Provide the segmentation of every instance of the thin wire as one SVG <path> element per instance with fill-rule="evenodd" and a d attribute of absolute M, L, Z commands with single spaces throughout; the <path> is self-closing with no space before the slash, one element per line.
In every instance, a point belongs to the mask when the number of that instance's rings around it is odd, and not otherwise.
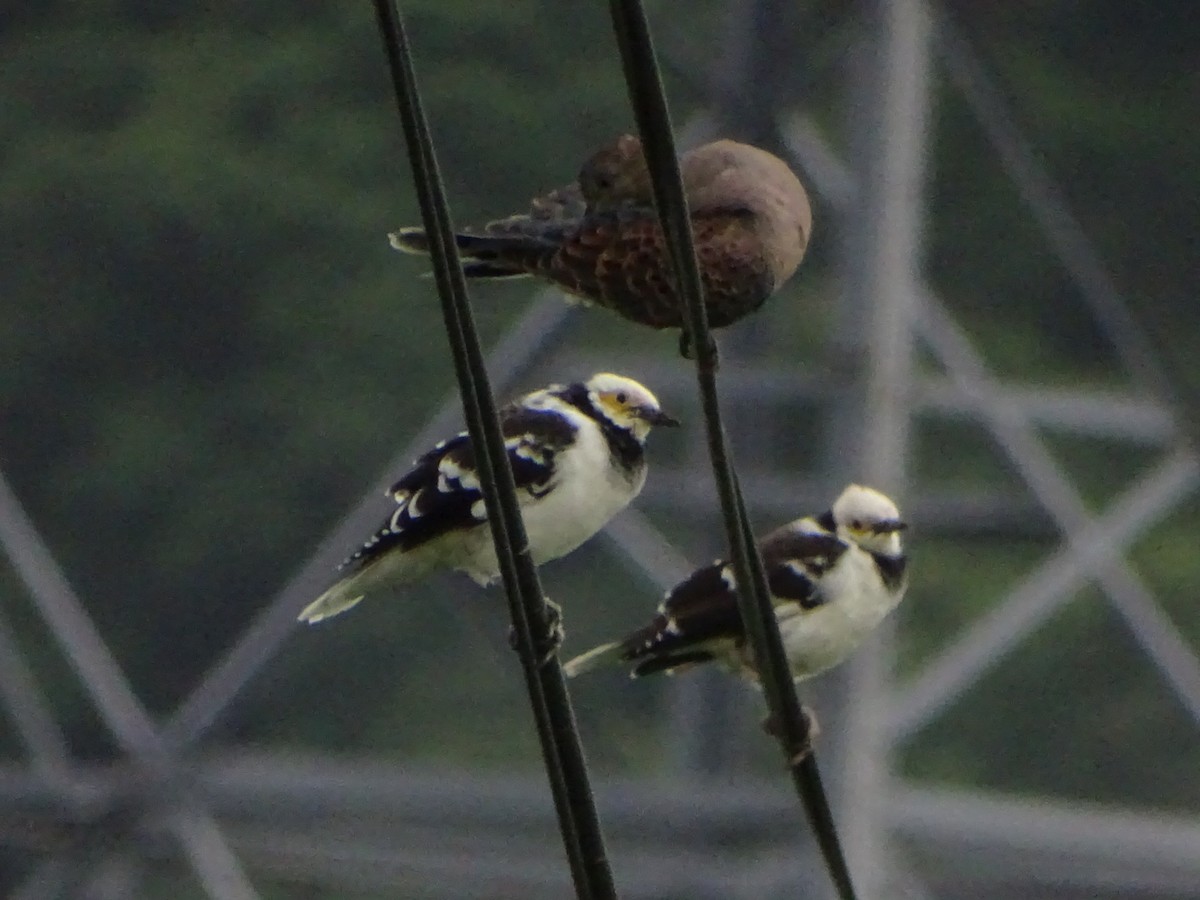
<path fill-rule="evenodd" d="M 717 351 L 709 327 L 669 114 L 646 17 L 640 0 L 610 0 L 610 8 L 632 106 L 643 142 L 656 203 L 679 293 L 688 307 L 683 326 L 696 358 L 697 375 L 713 470 L 739 589 L 736 594 L 767 700 L 794 783 L 816 837 L 841 900 L 855 900 L 855 892 L 810 745 L 807 723 L 801 712 L 781 639 L 763 568 L 734 468 L 721 418 L 716 385 Z"/>
<path fill-rule="evenodd" d="M 375 6 L 403 125 L 414 179 L 464 407 L 464 415 L 479 464 L 479 472 L 501 574 L 511 608 L 514 631 L 575 888 L 580 900 L 616 900 L 615 888 L 565 680 L 556 655 L 540 661 L 537 648 L 553 644 L 553 622 L 533 564 L 479 341 L 474 325 L 434 151 L 419 96 L 405 29 L 393 0 L 376 0 Z"/>

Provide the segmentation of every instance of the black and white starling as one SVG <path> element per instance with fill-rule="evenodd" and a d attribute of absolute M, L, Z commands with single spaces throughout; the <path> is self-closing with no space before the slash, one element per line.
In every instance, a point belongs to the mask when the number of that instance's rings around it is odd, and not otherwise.
<path fill-rule="evenodd" d="M 838 497 L 831 509 L 818 516 L 798 519 L 768 534 L 759 545 L 789 666 L 796 680 L 809 678 L 843 661 L 900 602 L 907 584 L 906 561 L 899 532 L 906 527 L 895 504 L 878 490 L 851 484 Z M 652 622 L 619 641 L 603 644 L 567 662 L 563 668 L 571 677 L 606 663 L 630 664 L 633 677 L 715 661 L 757 682 L 757 671 L 739 612 L 733 568 L 729 561 L 720 560 L 698 569 L 667 593 Z"/>
<path fill-rule="evenodd" d="M 456 239 L 467 277 L 489 279 L 535 276 L 550 282 L 585 302 L 608 308 L 627 319 L 657 329 L 683 327 L 684 310 L 677 294 L 639 138 L 623 135 L 585 161 L 576 182 L 533 200 L 531 211 L 458 232 Z M 812 228 L 811 208 L 803 185 L 783 160 L 757 147 L 725 139 L 707 144 L 685 154 L 680 161 L 710 326 L 722 328 L 755 311 L 792 276 L 804 256 Z M 403 228 L 389 236 L 393 247 L 404 252 L 428 254 L 428 240 L 422 228 Z"/>
<path fill-rule="evenodd" d="M 653 426 L 679 424 L 663 412 L 656 397 L 636 380 L 603 372 L 584 382 L 551 386 L 528 394 L 500 410 L 501 423 L 534 563 L 540 564 L 567 554 L 589 539 L 640 493 L 646 478 L 645 442 Z M 499 573 L 471 441 L 464 432 L 431 448 L 389 491 L 397 507 L 379 529 L 342 565 L 343 577 L 300 613 L 300 621 L 317 622 L 345 611 L 376 590 L 411 582 L 439 569 L 461 570 L 483 586 L 495 580 Z"/>

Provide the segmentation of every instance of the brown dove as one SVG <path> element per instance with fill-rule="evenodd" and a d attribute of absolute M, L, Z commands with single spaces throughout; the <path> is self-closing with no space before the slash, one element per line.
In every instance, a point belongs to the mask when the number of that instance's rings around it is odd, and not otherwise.
<path fill-rule="evenodd" d="M 658 329 L 683 327 L 683 313 L 665 248 L 640 139 L 624 134 L 584 162 L 576 182 L 534 199 L 529 211 L 455 234 L 467 278 L 493 279 L 532 276 L 546 280 L 586 302 L 610 309 L 629 320 Z M 782 159 L 753 146 L 724 138 L 687 152 L 680 161 L 710 326 L 724 327 L 757 310 L 795 271 L 804 255 L 812 228 L 811 208 L 803 185 Z M 422 228 L 404 228 L 390 235 L 392 246 L 404 252 L 428 254 L 428 241 Z"/>

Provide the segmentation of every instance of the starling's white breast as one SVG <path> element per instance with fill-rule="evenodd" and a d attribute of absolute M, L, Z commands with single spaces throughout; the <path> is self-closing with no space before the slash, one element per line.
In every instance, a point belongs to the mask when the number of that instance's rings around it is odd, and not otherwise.
<path fill-rule="evenodd" d="M 539 565 L 571 552 L 602 528 L 640 493 L 647 477 L 644 461 L 630 473 L 614 463 L 612 449 L 596 421 L 564 402 L 554 399 L 547 403 L 577 427 L 574 443 L 555 456 L 554 488 L 540 498 L 522 494 L 522 513 L 534 563 Z M 486 528 L 480 528 L 478 541 L 473 541 L 463 562 L 453 562 L 481 584 L 492 581 L 499 575 L 494 548 Z"/>
<path fill-rule="evenodd" d="M 872 555 L 852 544 L 834 566 L 820 578 L 820 592 L 830 600 L 807 611 L 794 603 L 778 606 L 777 612 L 783 644 L 794 674 L 798 678 L 811 677 L 837 664 L 849 655 L 900 601 L 902 593 L 891 591 L 885 586 Z"/>

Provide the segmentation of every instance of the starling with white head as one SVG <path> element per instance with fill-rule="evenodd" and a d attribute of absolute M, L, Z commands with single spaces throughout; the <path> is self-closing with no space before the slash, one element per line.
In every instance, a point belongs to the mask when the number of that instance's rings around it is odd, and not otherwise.
<path fill-rule="evenodd" d="M 907 585 L 906 559 L 899 533 L 905 527 L 894 502 L 871 488 L 850 484 L 825 514 L 796 520 L 768 534 L 759 545 L 788 664 L 796 681 L 809 678 L 844 660 L 899 603 Z M 652 621 L 619 641 L 603 644 L 566 663 L 563 669 L 572 676 L 607 663 L 630 664 L 633 677 L 716 661 L 756 682 L 759 676 L 739 611 L 733 567 L 728 561 L 719 560 L 694 572 L 668 592 Z"/>
<path fill-rule="evenodd" d="M 653 426 L 679 424 L 663 412 L 656 397 L 638 381 L 603 372 L 583 382 L 550 386 L 524 396 L 500 410 L 500 421 L 533 560 L 536 565 L 564 556 L 590 538 L 640 493 L 646 478 L 645 442 Z M 500 576 L 471 440 L 465 432 L 432 447 L 388 492 L 397 506 L 380 528 L 342 564 L 342 577 L 300 613 L 300 620 L 314 623 L 346 611 L 373 591 L 414 581 L 440 569 L 461 570 L 483 586 Z"/>

